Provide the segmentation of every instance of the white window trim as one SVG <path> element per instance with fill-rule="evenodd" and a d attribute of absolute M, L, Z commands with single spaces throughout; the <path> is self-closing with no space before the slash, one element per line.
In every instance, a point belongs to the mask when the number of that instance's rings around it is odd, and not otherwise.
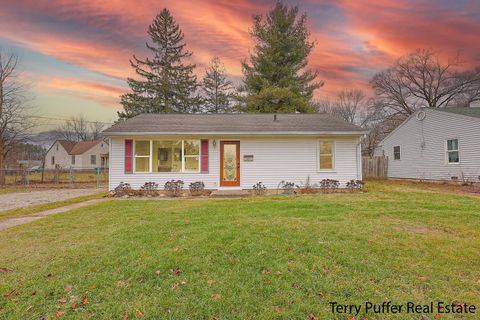
<path fill-rule="evenodd" d="M 133 157 L 132 156 L 133 164 L 133 173 L 150 173 L 152 170 L 151 166 L 152 160 L 151 161 L 152 155 L 151 151 L 152 147 L 152 142 L 151 140 L 143 139 L 139 139 L 137 140 L 133 140 L 133 149 L 132 153 Z M 137 141 L 150 141 L 150 155 L 146 156 L 137 156 L 136 153 L 136 145 Z M 136 158 L 149 158 L 149 171 L 137 171 L 136 168 Z"/>
<path fill-rule="evenodd" d="M 397 145 L 393 146 L 393 160 L 396 161 L 400 161 L 402 158 L 402 149 L 400 145 Z M 395 147 L 399 147 L 400 151 L 399 153 L 400 155 L 399 159 L 395 159 Z"/>
<path fill-rule="evenodd" d="M 450 138 L 445 140 L 445 145 L 444 143 L 445 149 L 445 163 L 448 165 L 460 165 L 461 160 L 460 151 L 460 139 L 456 138 Z M 449 159 L 449 152 L 456 152 L 454 151 L 458 152 L 458 156 L 459 160 L 458 162 L 450 162 Z M 455 150 L 448 150 L 448 141 L 450 140 L 457 140 L 457 149 Z"/>
<path fill-rule="evenodd" d="M 336 140 L 334 139 L 319 139 L 317 142 L 316 154 L 317 162 L 317 172 L 336 172 Z M 320 166 L 320 143 L 323 142 L 332 142 L 332 168 L 330 169 L 321 169 Z"/>
<path fill-rule="evenodd" d="M 182 173 L 200 173 L 201 171 L 201 155 L 202 153 L 201 146 L 202 148 L 201 139 L 182 139 Z M 184 144 L 185 140 L 189 140 L 198 141 L 199 143 L 199 154 L 197 155 L 185 155 L 184 152 Z M 198 170 L 186 170 L 185 167 L 185 162 L 186 164 L 185 158 L 195 158 L 193 157 L 198 157 Z"/>
<path fill-rule="evenodd" d="M 132 149 L 133 157 L 132 156 L 133 173 L 140 173 L 145 174 L 143 173 L 165 174 L 182 174 L 201 173 L 201 139 L 163 139 L 158 140 L 144 139 L 133 139 L 133 145 Z M 182 169 L 180 172 L 153 172 L 153 141 L 178 141 L 180 140 L 182 143 L 181 153 Z M 198 141 L 199 143 L 198 166 L 198 170 L 185 170 L 185 157 L 197 157 L 197 155 L 190 155 L 184 156 L 184 144 L 185 140 L 191 140 Z M 137 141 L 150 141 L 150 152 L 149 156 L 136 156 L 136 145 Z M 149 158 L 149 171 L 140 171 L 140 172 L 136 170 L 136 158 Z"/>

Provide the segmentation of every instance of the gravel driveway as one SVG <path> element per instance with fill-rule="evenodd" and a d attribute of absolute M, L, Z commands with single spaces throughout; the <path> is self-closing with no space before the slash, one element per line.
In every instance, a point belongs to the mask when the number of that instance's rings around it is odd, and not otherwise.
<path fill-rule="evenodd" d="M 38 191 L 5 193 L 7 194 L 0 194 L 0 212 L 3 211 L 19 208 L 31 205 L 43 204 L 52 202 L 56 202 L 78 197 L 87 195 L 96 194 L 105 191 L 104 189 L 89 188 L 91 189 L 61 189 Z"/>

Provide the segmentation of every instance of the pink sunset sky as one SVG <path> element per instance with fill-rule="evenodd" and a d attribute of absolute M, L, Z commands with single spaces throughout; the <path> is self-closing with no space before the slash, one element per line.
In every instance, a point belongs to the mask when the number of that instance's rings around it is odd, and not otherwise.
<path fill-rule="evenodd" d="M 145 57 L 146 29 L 158 12 L 166 6 L 184 31 L 188 49 L 193 52 L 192 62 L 197 64 L 196 73 L 201 77 L 208 62 L 215 56 L 221 57 L 231 78 L 239 82 L 242 76 L 240 61 L 247 58 L 252 44 L 248 31 L 252 24 L 252 15 L 267 12 L 275 1 L 227 0 L 180 1 L 74 0 L 18 0 L 4 2 L 0 11 L 0 48 L 15 51 L 22 57 L 22 77 L 31 86 L 32 102 L 43 116 L 62 118 L 82 114 L 88 119 L 110 122 L 116 120 L 116 111 L 120 109 L 119 96 L 128 90 L 125 79 L 133 74 L 129 62 L 132 54 Z M 480 65 L 480 1 L 400 0 L 344 0 L 334 1 L 310 0 L 306 1 L 285 1 L 290 4 L 299 5 L 301 11 L 307 12 L 312 41 L 317 42 L 310 59 L 309 68 L 318 70 L 326 85 L 315 93 L 318 99 L 331 97 L 342 88 L 358 88 L 368 91 L 368 80 L 400 56 L 419 48 L 430 48 L 438 51 L 445 59 L 460 52 L 466 66 Z M 54 119 L 42 124 L 46 127 L 55 125 Z"/>

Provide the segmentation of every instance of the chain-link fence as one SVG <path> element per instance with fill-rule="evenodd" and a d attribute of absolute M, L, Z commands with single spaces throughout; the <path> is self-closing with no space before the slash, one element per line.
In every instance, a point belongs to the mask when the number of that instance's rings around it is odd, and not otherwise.
<path fill-rule="evenodd" d="M 73 188 L 84 187 L 104 187 L 108 185 L 108 168 L 90 168 L 86 169 L 78 168 L 66 168 L 46 169 L 39 168 L 35 169 L 3 169 L 0 174 L 4 176 L 5 181 L 4 186 L 23 186 L 46 185 L 56 185 L 59 187 Z M 1 182 L 0 187 L 2 187 Z"/>

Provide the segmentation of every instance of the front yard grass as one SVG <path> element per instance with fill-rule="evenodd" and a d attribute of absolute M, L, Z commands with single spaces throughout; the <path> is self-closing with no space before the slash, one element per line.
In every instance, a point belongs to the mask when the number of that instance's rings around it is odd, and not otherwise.
<path fill-rule="evenodd" d="M 478 319 L 480 303 L 480 198 L 429 190 L 410 184 L 399 186 L 393 183 L 370 182 L 366 193 L 250 198 L 237 200 L 109 201 L 54 216 L 0 232 L 0 267 L 13 270 L 0 273 L 0 318 L 17 319 L 62 318 L 75 319 L 136 319 L 332 319 L 329 302 L 334 301 L 346 304 L 391 301 L 395 303 L 440 301 L 477 305 L 477 313 L 460 319 Z M 419 314 L 403 314 L 396 316 L 367 314 L 367 319 L 421 319 Z M 443 315 L 441 319 L 453 319 L 452 315 Z M 427 319 L 434 319 L 434 314 L 426 314 Z M 335 319 L 347 319 L 346 315 Z"/>

